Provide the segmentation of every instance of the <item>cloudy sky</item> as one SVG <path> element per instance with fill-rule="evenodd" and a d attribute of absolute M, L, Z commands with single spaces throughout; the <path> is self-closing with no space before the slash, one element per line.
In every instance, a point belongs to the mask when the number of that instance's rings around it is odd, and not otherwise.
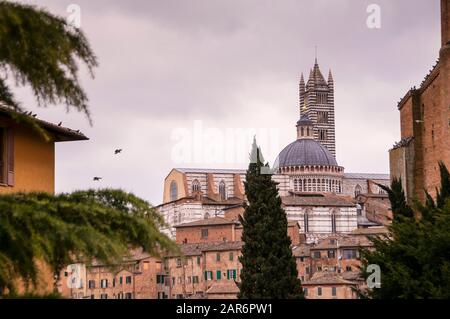
<path fill-rule="evenodd" d="M 242 136 L 248 137 L 255 133 L 260 140 L 267 159 L 272 161 L 280 149 L 295 139 L 295 123 L 298 118 L 298 83 L 301 72 L 308 73 L 314 62 L 316 45 L 319 65 L 325 76 L 331 67 L 335 80 L 337 159 L 347 172 L 388 173 L 388 150 L 399 137 L 399 116 L 396 104 L 411 86 L 418 85 L 437 59 L 440 41 L 439 0 L 280 0 L 150 0 L 121 1 L 91 0 L 45 0 L 33 2 L 61 16 L 68 16 L 67 7 L 76 3 L 81 10 L 81 27 L 88 37 L 100 63 L 93 80 L 83 71 L 82 82 L 89 95 L 94 124 L 90 127 L 84 115 L 73 112 L 67 114 L 62 106 L 51 106 L 46 109 L 37 108 L 27 89 L 17 89 L 18 98 L 42 118 L 82 131 L 91 139 L 86 142 L 61 143 L 57 147 L 56 178 L 57 192 L 94 187 L 121 187 L 157 204 L 161 203 L 163 180 L 172 167 L 246 167 L 246 154 L 242 152 Z M 367 7 L 373 3 L 379 5 L 381 12 L 381 29 L 367 27 Z M 123 153 L 117 157 L 113 155 L 114 148 L 123 148 Z M 93 183 L 92 176 L 104 177 L 100 183 Z"/>

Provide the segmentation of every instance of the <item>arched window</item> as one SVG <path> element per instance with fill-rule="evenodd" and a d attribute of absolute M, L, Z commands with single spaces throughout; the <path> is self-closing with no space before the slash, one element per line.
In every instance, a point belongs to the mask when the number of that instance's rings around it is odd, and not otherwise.
<path fill-rule="evenodd" d="M 209 219 L 210 217 L 210 215 L 207 211 L 204 215 L 204 219 Z"/>
<path fill-rule="evenodd" d="M 224 181 L 221 181 L 219 184 L 219 191 L 220 199 L 222 200 L 226 200 L 227 198 L 226 189 L 226 185 Z"/>
<path fill-rule="evenodd" d="M 196 178 L 192 183 L 192 193 L 195 193 L 201 191 L 201 187 L 199 182 Z"/>
<path fill-rule="evenodd" d="M 359 194 L 363 193 L 362 192 L 362 187 L 358 184 L 359 185 L 356 185 L 354 193 L 356 198 Z"/>
<path fill-rule="evenodd" d="M 178 189 L 176 181 L 172 181 L 170 185 L 170 200 L 173 201 L 177 199 L 178 197 Z"/>

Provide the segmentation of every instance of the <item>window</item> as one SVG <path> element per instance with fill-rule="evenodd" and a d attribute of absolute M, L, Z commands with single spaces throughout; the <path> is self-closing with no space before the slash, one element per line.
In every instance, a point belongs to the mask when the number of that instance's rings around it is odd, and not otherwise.
<path fill-rule="evenodd" d="M 352 271 L 352 267 L 350 266 L 346 266 L 346 270 L 347 272 L 351 272 Z"/>
<path fill-rule="evenodd" d="M 90 294 L 90 299 L 95 299 L 95 295 L 93 293 L 91 296 Z"/>
<path fill-rule="evenodd" d="M 315 259 L 321 258 L 321 252 L 319 251 L 314 251 L 314 255 L 313 255 Z"/>
<path fill-rule="evenodd" d="M 224 181 L 221 181 L 219 184 L 219 191 L 220 199 L 222 200 L 226 200 L 227 198 L 226 189 L 226 185 Z"/>
<path fill-rule="evenodd" d="M 199 256 L 197 256 L 197 265 L 200 265 L 201 261 L 201 257 Z"/>
<path fill-rule="evenodd" d="M 307 210 L 304 215 L 304 229 L 305 233 L 309 232 L 309 213 Z"/>
<path fill-rule="evenodd" d="M 122 285 L 123 283 L 123 277 L 120 277 L 119 280 L 119 284 Z"/>
<path fill-rule="evenodd" d="M 108 294 L 101 294 L 100 297 L 100 299 L 108 299 Z"/>
<path fill-rule="evenodd" d="M 357 250 L 355 249 L 347 249 L 343 250 L 343 259 L 357 259 Z"/>
<path fill-rule="evenodd" d="M 89 280 L 88 283 L 88 288 L 90 289 L 94 289 L 95 287 L 95 281 L 93 280 Z"/>
<path fill-rule="evenodd" d="M 319 287 L 317 289 L 317 294 L 318 296 L 322 296 L 322 289 L 323 288 Z"/>
<path fill-rule="evenodd" d="M 116 280 L 114 277 L 112 281 L 112 286 L 115 287 L 116 285 Z"/>
<path fill-rule="evenodd" d="M 197 284 L 199 283 L 199 277 L 197 276 L 193 276 L 192 279 L 192 283 Z"/>
<path fill-rule="evenodd" d="M 172 181 L 170 185 L 170 200 L 173 201 L 177 199 L 178 197 L 178 189 L 176 181 Z"/>
<path fill-rule="evenodd" d="M 178 268 L 182 266 L 181 258 L 177 258 L 177 266 Z"/>
<path fill-rule="evenodd" d="M 336 296 L 336 287 L 332 287 L 332 296 Z"/>
<path fill-rule="evenodd" d="M 164 284 L 164 275 L 157 275 L 156 278 L 156 283 L 159 284 Z"/>
<path fill-rule="evenodd" d="M 125 299 L 132 299 L 132 293 L 126 293 L 125 295 Z"/>
<path fill-rule="evenodd" d="M 131 284 L 132 278 L 131 276 L 127 276 L 126 279 L 126 284 Z"/>
<path fill-rule="evenodd" d="M 227 279 L 236 279 L 237 277 L 237 273 L 236 269 L 230 269 L 228 270 L 227 271 Z"/>
<path fill-rule="evenodd" d="M 304 288 L 304 296 L 307 297 L 308 295 L 308 288 Z"/>
<path fill-rule="evenodd" d="M 318 111 L 317 114 L 317 122 L 323 124 L 328 124 L 328 112 L 324 111 Z"/>
<path fill-rule="evenodd" d="M 229 260 L 232 261 L 234 260 L 234 256 L 233 252 L 230 252 L 229 255 Z"/>
<path fill-rule="evenodd" d="M 355 197 L 356 197 L 362 193 L 362 187 L 358 184 L 357 186 L 356 184 L 355 191 L 354 190 Z"/>
<path fill-rule="evenodd" d="M 100 283 L 101 288 L 107 288 L 108 286 L 108 280 L 106 279 L 102 279 Z"/>
<path fill-rule="evenodd" d="M 335 258 L 335 250 L 328 250 L 328 258 Z"/>
<path fill-rule="evenodd" d="M 221 271 L 222 270 L 217 270 L 216 273 L 216 280 L 221 280 L 221 274 L 222 276 Z"/>
<path fill-rule="evenodd" d="M 212 271 L 205 271 L 205 280 L 213 280 L 213 275 Z"/>
<path fill-rule="evenodd" d="M 182 277 L 178 277 L 178 284 L 182 284 Z"/>
<path fill-rule="evenodd" d="M 317 100 L 316 102 L 319 104 L 327 104 L 328 94 L 323 92 L 318 92 L 316 96 Z"/>
<path fill-rule="evenodd" d="M 319 136 L 319 140 L 322 141 L 326 141 L 327 139 L 327 130 L 325 129 L 319 129 L 318 132 Z"/>
<path fill-rule="evenodd" d="M 334 211 L 331 215 L 331 229 L 332 233 L 336 233 L 336 215 Z"/>
<path fill-rule="evenodd" d="M 208 229 L 201 229 L 201 238 L 204 239 L 208 238 Z"/>
<path fill-rule="evenodd" d="M 216 261 L 219 262 L 220 262 L 220 258 L 221 259 L 220 253 L 216 253 Z"/>
<path fill-rule="evenodd" d="M 200 192 L 201 191 L 201 187 L 199 182 L 196 178 L 192 183 L 192 193 Z"/>
<path fill-rule="evenodd" d="M 306 274 L 309 274 L 310 273 L 310 269 L 311 268 L 307 267 L 305 269 Z"/>
<path fill-rule="evenodd" d="M 0 184 L 11 186 L 14 186 L 14 139 L 13 134 L 11 129 L 3 128 L 5 127 L 0 127 Z"/>
<path fill-rule="evenodd" d="M 320 272 L 322 271 L 322 266 L 317 266 L 317 271 Z"/>

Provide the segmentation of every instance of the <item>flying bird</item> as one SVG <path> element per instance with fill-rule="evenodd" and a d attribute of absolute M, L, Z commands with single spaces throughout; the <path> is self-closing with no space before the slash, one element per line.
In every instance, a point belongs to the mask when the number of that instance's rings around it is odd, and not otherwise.
<path fill-rule="evenodd" d="M 122 152 L 122 149 L 116 149 L 114 152 L 115 156 L 116 155 Z"/>
<path fill-rule="evenodd" d="M 95 177 L 94 176 L 93 181 L 99 181 L 103 178 L 101 177 Z"/>

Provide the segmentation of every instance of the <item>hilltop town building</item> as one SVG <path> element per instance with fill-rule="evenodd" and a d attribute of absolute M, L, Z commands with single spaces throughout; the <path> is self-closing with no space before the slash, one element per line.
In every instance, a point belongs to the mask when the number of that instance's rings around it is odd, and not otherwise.
<path fill-rule="evenodd" d="M 334 233 L 348 233 L 359 227 L 365 227 L 377 224 L 359 215 L 355 197 L 361 194 L 381 194 L 385 192 L 376 184 L 388 185 L 389 181 L 389 174 L 376 174 L 346 173 L 336 160 L 334 106 L 334 82 L 330 71 L 327 83 L 324 79 L 316 59 L 307 84 L 301 75 L 299 87 L 300 106 L 299 119 L 296 123 L 297 138 L 280 152 L 274 164 L 275 173 L 271 176 L 278 184 L 278 189 L 288 220 L 299 225 L 300 234 L 305 237 L 307 242 L 315 242 L 319 239 Z M 164 217 L 169 227 L 163 230 L 174 239 L 176 235 L 176 226 L 179 225 L 213 217 L 225 217 L 226 212 L 238 210 L 246 200 L 244 186 L 246 170 L 218 169 L 174 168 L 165 179 L 163 201 L 157 208 Z"/>
<path fill-rule="evenodd" d="M 400 112 L 401 139 L 390 151 L 390 168 L 392 177 L 401 178 L 403 187 L 410 202 L 415 197 L 423 201 L 425 197 L 424 190 L 428 191 L 432 196 L 436 196 L 436 188 L 440 185 L 439 160 L 450 168 L 450 149 L 449 145 L 450 135 L 450 0 L 441 0 L 441 48 L 439 52 L 439 59 L 418 88 L 415 87 L 408 91 L 398 104 L 398 108 Z"/>

